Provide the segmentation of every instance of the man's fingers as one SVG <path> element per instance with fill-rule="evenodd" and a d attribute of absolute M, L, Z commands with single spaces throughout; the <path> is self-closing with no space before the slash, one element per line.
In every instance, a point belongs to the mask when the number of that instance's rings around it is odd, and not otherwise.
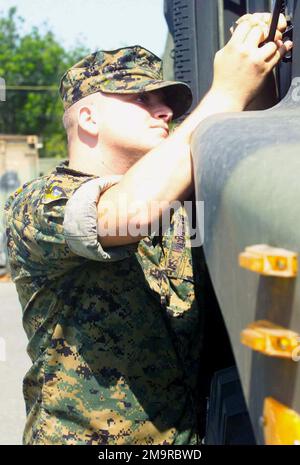
<path fill-rule="evenodd" d="M 246 14 L 241 17 L 237 19 L 236 24 L 239 24 L 243 22 L 244 21 L 249 20 L 252 16 L 252 14 Z"/>
<path fill-rule="evenodd" d="M 254 38 L 254 44 L 259 45 L 260 41 L 257 42 L 257 35 L 262 36 L 261 41 L 267 37 L 268 31 L 268 26 L 261 21 L 253 20 L 244 20 L 239 23 L 235 29 L 233 27 L 232 37 L 230 40 L 237 43 L 242 43 L 247 40 L 248 43 L 253 45 L 253 41 L 252 38 Z M 258 33 L 260 29 L 261 33 Z M 251 16 L 253 15 L 248 15 Z"/>
<path fill-rule="evenodd" d="M 258 53 L 259 57 L 259 59 L 269 62 L 275 58 L 277 57 L 280 60 L 287 52 L 291 50 L 293 46 L 293 42 L 289 41 L 284 42 L 283 44 L 282 40 L 279 40 L 275 42 L 269 42 L 259 49 Z"/>
<path fill-rule="evenodd" d="M 270 57 L 265 60 L 268 64 L 270 66 L 270 70 L 279 63 L 286 54 L 288 52 L 292 49 L 294 43 L 290 41 L 286 41 L 284 44 L 282 41 L 278 41 L 276 51 Z M 271 44 L 266 44 L 266 46 L 270 45 Z"/>
<path fill-rule="evenodd" d="M 246 38 L 250 31 L 251 31 L 252 27 L 249 21 L 244 21 L 239 24 L 238 25 L 234 31 L 234 32 L 230 40 L 230 42 L 238 45 L 244 42 Z"/>
<path fill-rule="evenodd" d="M 258 53 L 260 60 L 265 61 L 267 62 L 273 58 L 278 49 L 278 46 L 274 43 L 276 42 L 269 42 L 259 49 Z"/>
<path fill-rule="evenodd" d="M 262 22 L 267 25 L 270 23 L 271 19 L 271 14 L 269 13 L 254 13 L 250 16 L 252 16 L 253 20 L 258 22 Z"/>
<path fill-rule="evenodd" d="M 245 45 L 248 45 L 252 47 L 257 46 L 264 41 L 267 37 L 269 33 L 269 28 L 265 23 L 261 22 L 260 23 L 253 27 L 252 28 L 245 40 Z M 277 29 L 275 36 L 274 41 L 281 40 L 282 38 L 282 33 L 278 30 Z"/>
<path fill-rule="evenodd" d="M 259 22 L 263 22 L 267 25 L 269 26 L 271 22 L 272 17 L 272 13 L 255 13 L 251 14 L 247 14 L 239 18 L 236 22 L 238 24 L 242 23 L 244 21 Z M 278 25 L 277 28 L 282 32 L 286 29 L 287 25 L 287 22 L 285 16 L 281 13 L 279 17 Z"/>
<path fill-rule="evenodd" d="M 234 42 L 238 42 L 243 43 L 250 46 L 257 46 L 266 39 L 269 33 L 269 26 L 265 22 L 261 21 L 257 18 L 251 18 L 255 15 L 250 15 L 251 19 L 242 21 L 234 28 L 233 26 L 230 30 Z M 274 40 L 281 40 L 282 36 L 281 31 L 277 30 L 276 31 Z"/>
<path fill-rule="evenodd" d="M 263 61 L 267 61 L 271 59 L 274 55 L 278 49 L 278 47 L 275 42 L 269 42 L 259 49 L 258 54 L 259 58 Z"/>
<path fill-rule="evenodd" d="M 255 26 L 249 33 L 246 39 L 245 40 L 245 44 L 253 47 L 254 46 L 258 46 L 267 39 L 269 32 L 267 25 L 263 27 L 259 26 Z M 278 29 L 275 34 L 275 36 L 273 42 L 275 42 L 279 40 L 282 40 L 282 34 Z"/>
<path fill-rule="evenodd" d="M 253 13 L 251 14 L 246 14 L 239 18 L 236 22 L 238 24 L 242 23 L 244 21 L 249 21 L 253 23 L 262 22 L 266 24 L 269 24 L 271 19 L 271 14 L 269 13 Z"/>
<path fill-rule="evenodd" d="M 281 13 L 280 15 L 278 24 L 277 29 L 278 29 L 282 32 L 284 32 L 287 27 L 287 22 L 285 16 Z"/>
<path fill-rule="evenodd" d="M 231 34 L 232 36 L 238 25 L 242 24 L 247 22 L 253 27 L 260 24 L 261 25 L 268 28 L 268 32 L 266 34 L 266 38 L 268 34 L 270 27 L 272 15 L 269 13 L 255 13 L 253 14 L 247 14 L 239 18 L 235 23 L 230 29 Z M 280 40 L 281 38 L 280 34 L 286 30 L 287 26 L 287 22 L 285 16 L 282 14 L 280 14 L 275 37 L 274 40 Z"/>
<path fill-rule="evenodd" d="M 255 18 L 258 20 L 263 22 L 269 26 L 270 26 L 272 18 L 272 14 L 270 13 L 254 13 L 253 16 Z M 287 22 L 285 16 L 281 13 L 279 17 L 278 24 L 277 26 L 278 30 L 283 31 L 285 30 L 287 26 Z"/>
<path fill-rule="evenodd" d="M 248 47 L 258 47 L 259 44 L 265 39 L 266 35 L 266 31 L 259 25 L 252 28 L 245 39 L 244 44 Z"/>
<path fill-rule="evenodd" d="M 277 29 L 276 31 L 274 40 L 275 42 L 279 40 L 282 40 L 282 32 Z"/>

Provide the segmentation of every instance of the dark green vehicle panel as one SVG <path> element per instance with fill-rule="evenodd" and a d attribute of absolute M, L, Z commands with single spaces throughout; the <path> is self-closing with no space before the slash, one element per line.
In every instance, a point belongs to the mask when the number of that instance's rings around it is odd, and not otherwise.
<path fill-rule="evenodd" d="M 258 320 L 266 320 L 300 333 L 300 278 L 284 278 L 261 275 L 241 268 L 238 263 L 238 256 L 248 245 L 265 244 L 300 253 L 300 109 L 295 99 L 296 81 L 286 99 L 271 110 L 219 116 L 209 119 L 198 128 L 193 139 L 193 151 L 197 199 L 204 201 L 204 251 L 212 281 L 231 341 L 249 411 L 258 442 L 263 443 L 261 420 L 264 398 L 271 397 L 300 413 L 300 362 L 267 356 L 246 347 L 240 343 L 240 333 L 248 324 Z"/>
<path fill-rule="evenodd" d="M 192 149 L 195 171 L 196 200 L 204 201 L 204 250 L 193 250 L 197 265 L 206 321 L 202 359 L 204 363 L 203 378 L 208 387 L 202 394 L 208 398 L 208 412 L 206 426 L 206 443 L 211 444 L 264 444 L 262 421 L 264 399 L 269 396 L 300 414 L 299 362 L 267 356 L 242 345 L 240 341 L 241 331 L 255 321 L 266 320 L 300 334 L 299 278 L 283 278 L 264 276 L 239 267 L 238 256 L 246 247 L 257 244 L 266 244 L 300 253 L 300 52 L 300 0 L 286 0 L 285 13 L 293 28 L 294 49 L 292 59 L 281 64 L 267 82 L 257 100 L 244 113 L 221 115 L 210 118 L 200 125 L 194 136 Z M 165 13 L 172 39 L 164 57 L 174 72 L 174 77 L 190 84 L 193 91 L 195 107 L 209 88 L 212 76 L 214 54 L 230 38 L 229 27 L 242 14 L 271 10 L 271 0 L 165 0 Z M 248 412 L 251 418 L 252 428 L 249 421 Z M 169 50 L 173 42 L 174 50 Z"/>

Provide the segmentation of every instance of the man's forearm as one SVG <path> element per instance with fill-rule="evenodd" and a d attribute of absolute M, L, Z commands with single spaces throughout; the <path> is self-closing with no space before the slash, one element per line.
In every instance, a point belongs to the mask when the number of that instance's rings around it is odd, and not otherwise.
<path fill-rule="evenodd" d="M 195 109 L 177 129 L 177 133 L 189 143 L 193 132 L 202 121 L 208 117 L 216 114 L 230 112 L 238 112 L 243 110 L 246 104 L 246 103 L 238 99 L 233 95 L 215 90 L 210 90 Z"/>
<path fill-rule="evenodd" d="M 105 192 L 100 198 L 98 209 L 99 220 L 98 229 L 101 237 L 101 228 L 109 219 L 109 215 L 115 215 L 121 227 L 125 228 L 124 222 L 128 224 L 130 230 L 131 225 L 138 224 L 144 227 L 158 221 L 158 211 L 150 207 L 154 202 L 168 206 L 173 201 L 188 198 L 193 189 L 192 165 L 190 151 L 190 142 L 191 136 L 196 127 L 207 117 L 219 113 L 237 111 L 241 111 L 244 107 L 234 99 L 212 90 L 205 97 L 192 113 L 170 136 L 157 147 L 149 152 L 127 171 L 120 182 Z M 130 234 L 119 238 L 102 237 L 101 242 L 105 246 L 119 245 L 137 241 L 136 237 L 130 238 Z M 126 202 L 129 208 L 139 202 L 138 210 L 127 216 L 121 215 L 122 208 L 120 199 L 124 199 L 126 195 Z M 113 210 L 104 207 L 104 201 L 114 206 Z M 162 208 L 160 214 L 164 213 Z"/>

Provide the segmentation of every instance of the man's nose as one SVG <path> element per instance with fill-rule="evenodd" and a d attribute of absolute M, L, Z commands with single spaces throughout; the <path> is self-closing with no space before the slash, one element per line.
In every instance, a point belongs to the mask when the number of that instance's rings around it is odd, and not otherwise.
<path fill-rule="evenodd" d="M 171 108 L 166 104 L 164 103 L 160 103 L 153 108 L 153 116 L 158 119 L 162 119 L 167 123 L 171 121 L 173 116 L 173 112 Z"/>

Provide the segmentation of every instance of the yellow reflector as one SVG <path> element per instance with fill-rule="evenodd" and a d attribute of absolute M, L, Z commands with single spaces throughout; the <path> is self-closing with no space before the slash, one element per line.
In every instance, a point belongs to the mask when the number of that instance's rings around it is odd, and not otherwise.
<path fill-rule="evenodd" d="M 271 247 L 264 244 L 248 246 L 239 256 L 239 265 L 251 271 L 259 273 L 263 275 L 285 277 L 293 277 L 297 276 L 298 266 L 297 262 L 298 254 L 284 249 Z"/>
<path fill-rule="evenodd" d="M 250 324 L 241 333 L 241 343 L 249 347 L 254 350 L 261 352 L 266 355 L 276 357 L 288 358 L 297 361 L 296 357 L 299 353 L 300 339 L 300 335 L 293 331 L 289 330 L 265 320 L 260 320 Z"/>
<path fill-rule="evenodd" d="M 272 398 L 269 397 L 265 399 L 264 404 L 263 421 L 265 444 L 270 445 L 300 445 L 300 415 L 296 412 Z"/>

